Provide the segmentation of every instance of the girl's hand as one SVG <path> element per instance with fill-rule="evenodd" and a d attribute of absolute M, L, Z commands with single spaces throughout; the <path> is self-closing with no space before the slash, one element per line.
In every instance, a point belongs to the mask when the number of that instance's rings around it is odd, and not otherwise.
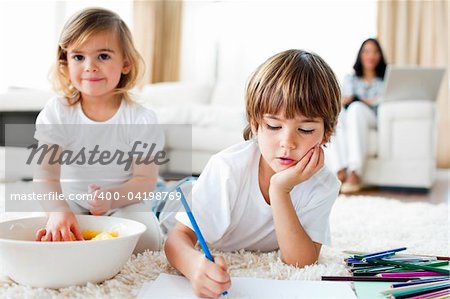
<path fill-rule="evenodd" d="M 40 229 L 36 234 L 36 241 L 72 241 L 71 234 L 72 233 L 76 240 L 84 240 L 79 228 L 77 220 L 73 212 L 69 211 L 70 212 L 50 212 L 45 228 Z"/>
<path fill-rule="evenodd" d="M 369 106 L 372 106 L 374 102 L 374 99 L 370 98 L 365 98 L 361 100 L 361 101 Z"/>
<path fill-rule="evenodd" d="M 214 258 L 215 262 L 212 262 L 202 255 L 199 255 L 199 260 L 197 264 L 198 266 L 195 270 L 190 280 L 192 286 L 196 295 L 200 297 L 205 297 L 214 298 L 218 297 L 225 291 L 229 289 L 231 285 L 231 281 L 228 272 L 228 267 L 223 257 L 219 256 Z"/>
<path fill-rule="evenodd" d="M 112 202 L 111 200 L 106 200 L 104 197 L 102 198 L 97 197 L 103 192 L 106 192 L 106 190 L 102 190 L 100 186 L 94 184 L 90 184 L 88 187 L 88 192 L 93 195 L 93 199 L 88 201 L 89 206 L 89 210 L 92 215 L 97 215 L 95 216 L 103 215 L 108 212 L 111 208 Z"/>
<path fill-rule="evenodd" d="M 324 163 L 324 153 L 322 148 L 318 145 L 313 148 L 309 150 L 305 156 L 295 165 L 275 174 L 271 178 L 270 183 L 269 192 L 274 191 L 279 191 L 289 193 L 298 184 L 307 180 L 315 174 L 319 170 L 323 167 Z"/>
<path fill-rule="evenodd" d="M 341 105 L 344 106 L 350 104 L 353 100 L 354 99 L 353 96 L 345 96 L 341 98 Z"/>

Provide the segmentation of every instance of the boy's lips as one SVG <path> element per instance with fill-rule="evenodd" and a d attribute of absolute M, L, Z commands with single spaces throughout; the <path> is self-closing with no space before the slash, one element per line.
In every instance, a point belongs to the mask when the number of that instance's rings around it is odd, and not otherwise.
<path fill-rule="evenodd" d="M 283 165 L 289 165 L 297 161 L 289 157 L 278 157 L 277 159 L 280 164 Z"/>

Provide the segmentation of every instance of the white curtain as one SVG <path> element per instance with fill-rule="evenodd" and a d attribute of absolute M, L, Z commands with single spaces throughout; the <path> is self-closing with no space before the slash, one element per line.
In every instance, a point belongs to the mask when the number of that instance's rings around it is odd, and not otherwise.
<path fill-rule="evenodd" d="M 447 67 L 447 71 L 437 99 L 438 125 L 438 147 L 437 151 L 438 167 L 450 168 L 450 105 L 449 96 L 450 92 L 449 77 L 448 73 L 450 69 L 449 50 L 449 38 L 450 33 L 449 26 L 450 6 L 447 0 L 403 1 L 394 0 L 390 1 L 380 0 L 378 4 L 378 38 L 385 51 L 388 62 L 394 64 Z"/>

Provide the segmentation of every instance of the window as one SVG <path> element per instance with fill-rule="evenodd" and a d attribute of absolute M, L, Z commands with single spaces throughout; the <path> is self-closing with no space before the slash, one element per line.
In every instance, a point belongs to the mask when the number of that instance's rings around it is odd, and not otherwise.
<path fill-rule="evenodd" d="M 12 1 L 0 2 L 0 38 L 1 42 L 0 53 L 0 92 L 3 92 L 9 88 L 14 87 L 42 89 L 50 89 L 51 85 L 48 79 L 49 71 L 55 60 L 58 39 L 62 28 L 67 19 L 75 12 L 84 8 L 94 6 L 107 8 L 118 13 L 131 28 L 132 17 L 132 0 L 114 1 Z"/>
<path fill-rule="evenodd" d="M 365 1 L 226 1 L 202 2 L 188 1 L 183 4 L 183 31 L 181 69 L 181 81 L 198 81 L 245 82 L 253 70 L 265 60 L 276 53 L 291 48 L 297 48 L 312 51 L 322 56 L 333 69 L 340 80 L 350 72 L 363 39 L 376 36 L 376 21 L 377 13 L 375 0 Z"/>

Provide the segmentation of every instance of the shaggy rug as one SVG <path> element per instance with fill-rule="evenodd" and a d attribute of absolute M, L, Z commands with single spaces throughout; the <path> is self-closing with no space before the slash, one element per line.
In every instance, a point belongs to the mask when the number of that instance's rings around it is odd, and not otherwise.
<path fill-rule="evenodd" d="M 336 203 L 331 214 L 332 247 L 324 246 L 321 253 L 318 264 L 299 269 L 285 265 L 281 262 L 279 252 L 260 253 L 248 252 L 224 253 L 223 255 L 229 263 L 231 275 L 277 279 L 302 280 L 319 280 L 322 275 L 345 275 L 347 272 L 342 262 L 346 255 L 341 250 L 374 251 L 405 246 L 409 248 L 407 253 L 449 255 L 449 208 L 447 204 L 434 205 L 423 202 L 403 202 L 393 199 L 363 196 L 340 196 Z M 176 272 L 168 263 L 163 252 L 146 252 L 131 258 L 118 275 L 102 284 L 88 284 L 84 286 L 77 286 L 56 290 L 29 287 L 18 285 L 6 278 L 0 282 L 0 298 L 135 298 L 144 282 L 156 279 L 160 273 L 167 273 L 176 274 Z"/>

